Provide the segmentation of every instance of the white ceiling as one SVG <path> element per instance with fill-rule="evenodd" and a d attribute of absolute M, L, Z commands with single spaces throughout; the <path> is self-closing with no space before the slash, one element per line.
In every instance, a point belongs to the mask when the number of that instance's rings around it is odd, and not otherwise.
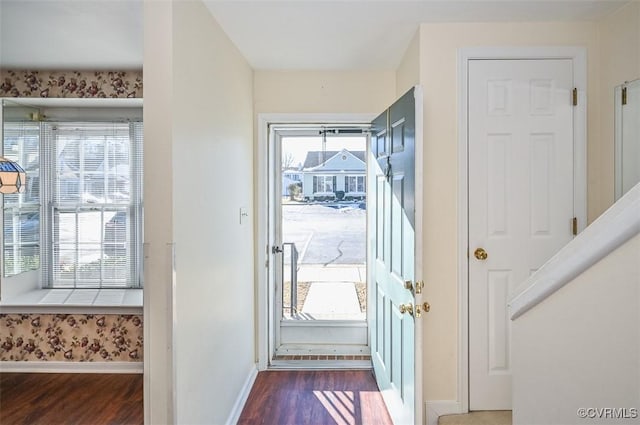
<path fill-rule="evenodd" d="M 255 69 L 395 69 L 420 22 L 550 21 L 593 20 L 600 19 L 628 2 L 611 0 L 502 0 L 494 1 L 472 0 L 294 0 L 286 1 L 204 0 L 206 5 L 232 40 Z M 129 69 L 141 67 L 143 54 L 143 19 L 142 0 L 0 0 L 0 64 L 4 67 L 64 69 Z"/>
<path fill-rule="evenodd" d="M 143 53 L 143 4 L 141 0 L 0 0 L 0 65 L 9 68 L 71 69 L 138 69 L 142 67 Z"/>
<path fill-rule="evenodd" d="M 293 1 L 228 1 L 204 0 L 223 28 L 255 69 L 395 69 L 421 22 L 539 21 L 594 20 L 606 15 L 627 2 L 578 0 L 563 1 L 559 0 L 526 1 L 516 0 L 484 1 L 440 0 L 405 1 L 401 0 L 371 1 L 362 0 L 324 1 L 301 0 Z"/>

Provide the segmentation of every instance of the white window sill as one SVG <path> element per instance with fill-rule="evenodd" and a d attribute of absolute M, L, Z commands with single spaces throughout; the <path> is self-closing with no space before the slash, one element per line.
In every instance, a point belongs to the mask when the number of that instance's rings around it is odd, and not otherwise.
<path fill-rule="evenodd" d="M 0 313 L 6 314 L 17 313 L 47 313 L 102 314 L 143 314 L 143 289 L 40 289 L 31 291 L 0 301 Z"/>

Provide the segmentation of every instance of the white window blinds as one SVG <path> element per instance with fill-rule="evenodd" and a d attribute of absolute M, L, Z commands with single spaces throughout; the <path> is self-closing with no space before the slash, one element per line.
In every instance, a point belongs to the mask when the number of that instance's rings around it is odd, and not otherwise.
<path fill-rule="evenodd" d="M 140 107 L 110 108 L 47 108 L 34 115 L 32 108 L 10 107 L 3 103 L 3 155 L 21 165 L 27 173 L 25 192 L 17 194 L 5 194 L 2 198 L 2 273 L 6 278 L 27 271 L 40 269 L 43 288 L 136 288 L 142 285 L 141 257 L 143 230 L 142 200 L 143 130 Z"/>
<path fill-rule="evenodd" d="M 25 191 L 21 193 L 3 195 L 3 275 L 7 277 L 31 270 L 37 270 L 40 265 L 40 193 L 39 189 L 40 177 L 40 131 L 39 124 L 34 122 L 6 122 L 4 126 L 3 156 L 18 163 L 25 169 L 27 177 Z"/>
<path fill-rule="evenodd" d="M 58 288 L 117 288 L 141 286 L 142 196 L 142 122 L 89 123 L 83 122 L 47 123 L 42 125 L 46 151 L 51 154 L 44 171 L 48 185 L 45 191 L 48 201 L 43 220 L 49 230 L 45 237 L 47 243 L 43 247 L 43 257 L 46 261 L 43 270 L 48 286 Z"/>

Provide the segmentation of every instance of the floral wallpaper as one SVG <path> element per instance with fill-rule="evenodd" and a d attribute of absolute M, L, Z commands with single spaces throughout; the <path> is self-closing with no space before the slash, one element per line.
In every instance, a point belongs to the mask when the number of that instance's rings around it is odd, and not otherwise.
<path fill-rule="evenodd" d="M 0 314 L 0 361 L 73 361 L 77 362 L 88 361 L 102 362 L 113 361 L 142 362 L 143 357 L 143 325 L 142 316 L 136 315 L 29 314 Z"/>
<path fill-rule="evenodd" d="M 18 70 L 0 70 L 0 97 L 85 98 L 143 98 L 143 80 L 141 71 L 50 71 Z"/>

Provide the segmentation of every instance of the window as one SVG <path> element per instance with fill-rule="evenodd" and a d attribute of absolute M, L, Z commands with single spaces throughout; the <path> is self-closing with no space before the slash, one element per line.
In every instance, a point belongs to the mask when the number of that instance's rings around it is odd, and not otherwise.
<path fill-rule="evenodd" d="M 142 196 L 142 146 L 143 128 L 141 122 L 48 122 L 35 124 L 40 135 L 39 150 L 28 151 L 6 136 L 4 143 L 5 154 L 14 146 L 18 146 L 14 157 L 8 156 L 27 166 L 27 189 L 25 193 L 4 197 L 5 236 L 4 251 L 5 275 L 11 275 L 41 265 L 44 286 L 52 288 L 124 288 L 141 286 Z M 27 124 L 6 123 L 4 129 L 16 127 L 16 131 Z M 37 253 L 38 246 L 40 260 L 30 260 L 27 254 Z M 21 254 L 20 261 L 10 250 Z M 37 249 L 32 252 L 26 249 L 33 246 Z M 7 239 L 8 232 L 13 238 Z"/>
<path fill-rule="evenodd" d="M 4 126 L 4 156 L 20 164 L 26 170 L 27 182 L 24 193 L 16 194 L 4 194 L 3 199 L 3 230 L 4 276 L 6 277 L 32 270 L 37 270 L 40 266 L 40 197 L 39 193 L 40 155 L 40 133 L 39 124 L 32 122 L 14 123 Z"/>
<path fill-rule="evenodd" d="M 313 176 L 313 193 L 333 193 L 334 191 L 336 176 L 331 176 L 320 175 L 316 176 Z"/>
<path fill-rule="evenodd" d="M 365 176 L 345 176 L 345 191 L 348 193 L 365 193 Z"/>

